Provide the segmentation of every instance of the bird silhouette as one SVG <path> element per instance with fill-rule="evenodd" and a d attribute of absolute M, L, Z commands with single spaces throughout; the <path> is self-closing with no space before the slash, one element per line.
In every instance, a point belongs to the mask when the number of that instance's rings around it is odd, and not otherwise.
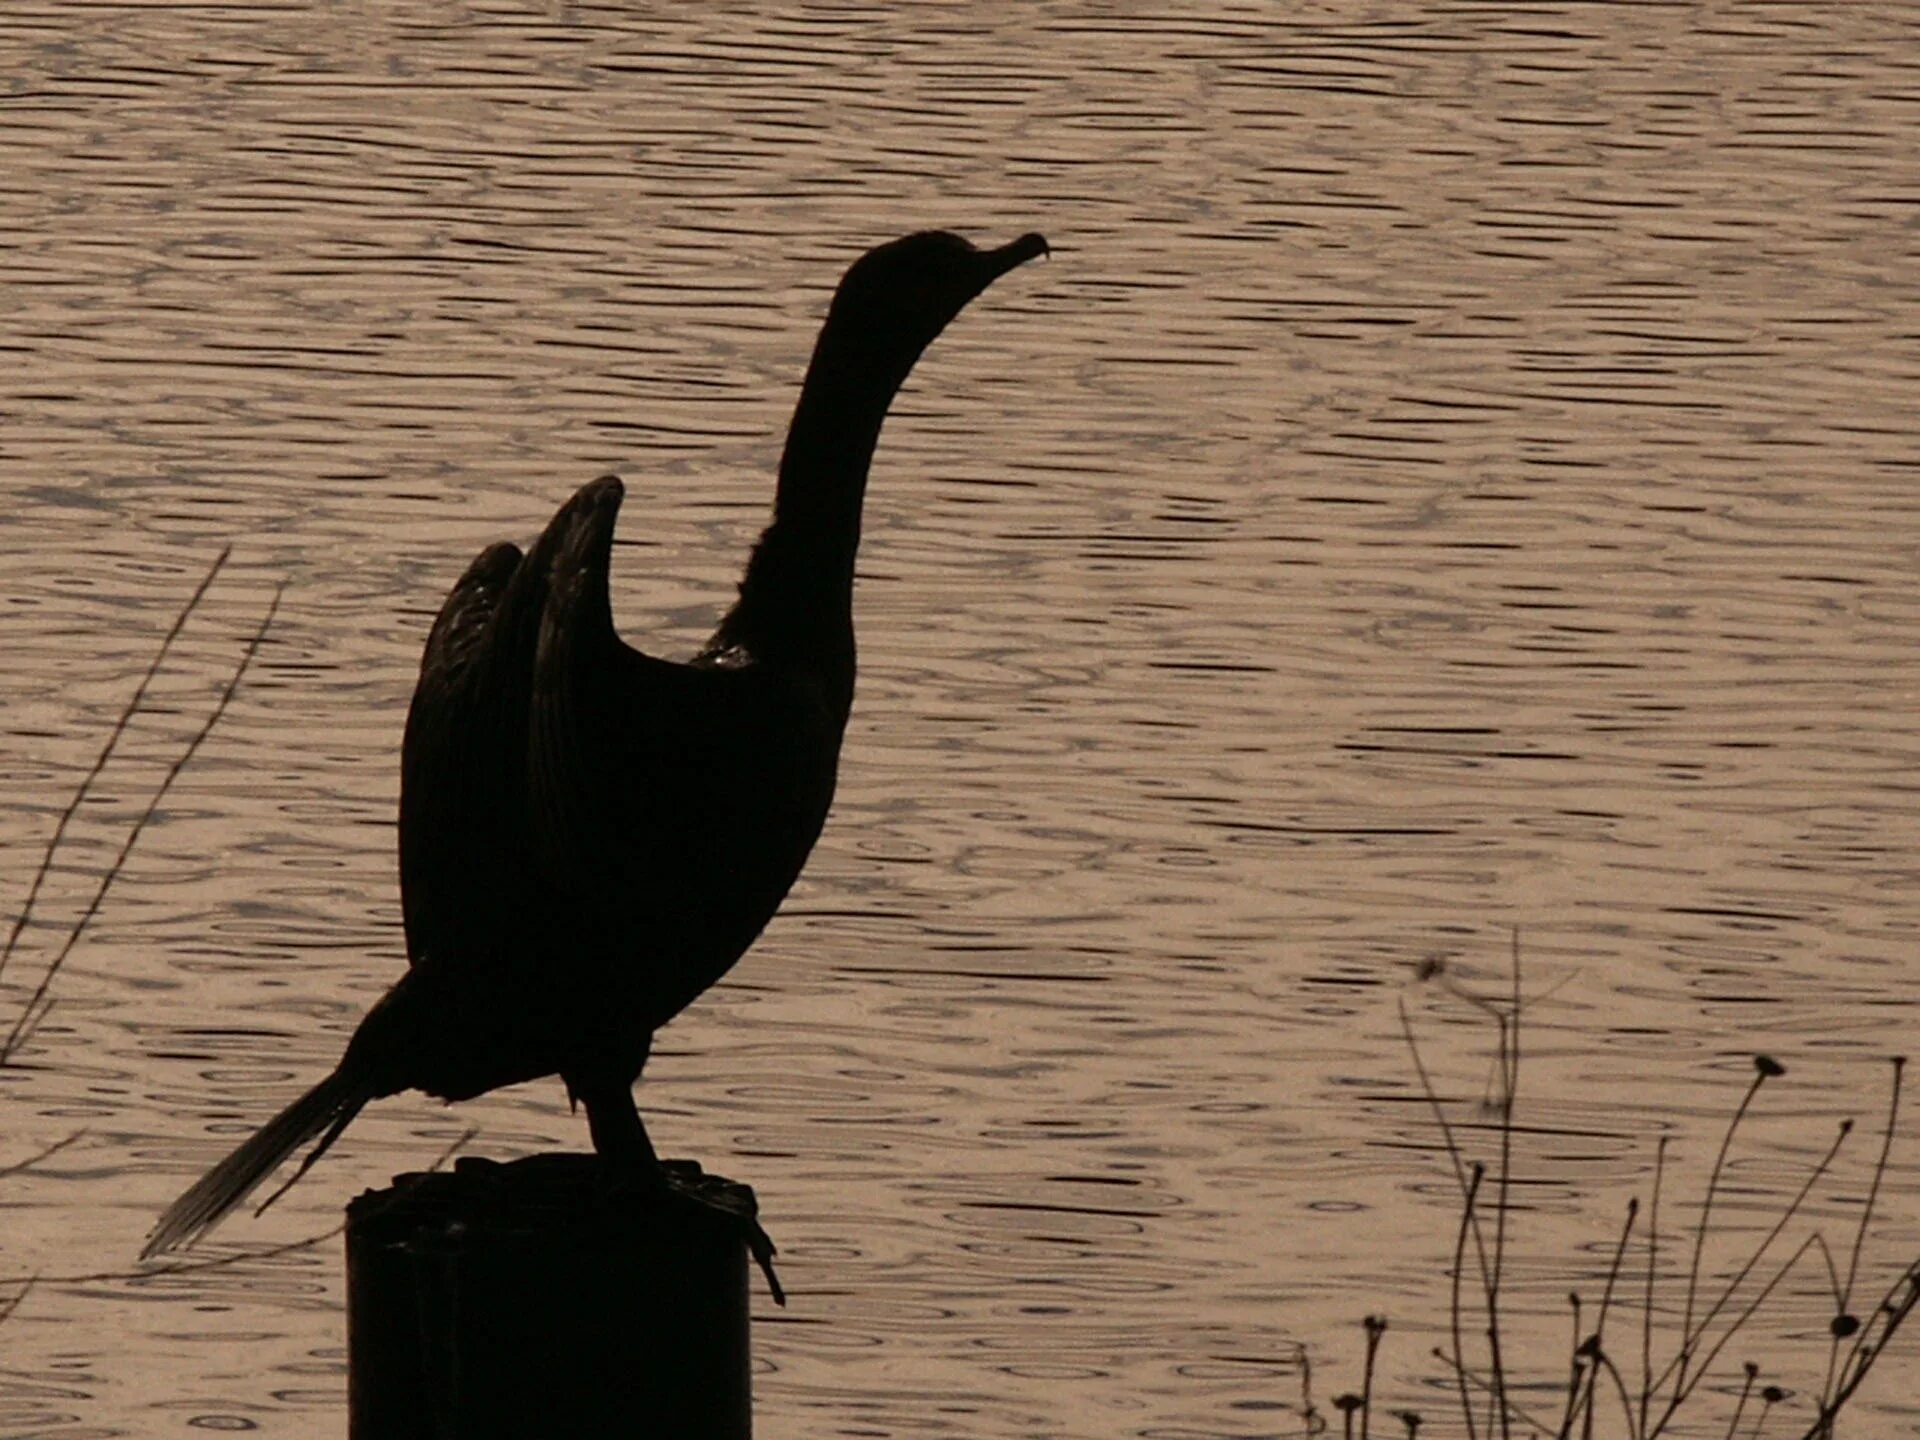
<path fill-rule="evenodd" d="M 451 590 L 428 637 L 403 740 L 399 862 L 409 969 L 362 1020 L 335 1069 L 208 1172 L 163 1214 L 142 1254 L 149 1258 L 197 1238 L 243 1200 L 300 1145 L 319 1137 L 293 1184 L 369 1101 L 415 1088 L 451 1102 L 553 1074 L 586 1110 L 593 1144 L 611 1176 L 657 1194 L 673 1188 L 632 1099 L 656 1032 L 724 974 L 758 937 L 800 872 L 828 814 L 855 684 L 854 565 L 869 466 L 891 401 L 926 347 L 993 280 L 1048 249 L 1037 233 L 985 251 L 948 232 L 922 232 L 875 247 L 842 278 L 813 352 L 781 460 L 773 519 L 757 542 L 733 604 L 704 648 L 687 664 L 658 660 L 624 644 L 612 625 L 608 573 L 622 481 L 606 475 L 569 498 L 526 554 L 504 542 L 481 552 Z"/>

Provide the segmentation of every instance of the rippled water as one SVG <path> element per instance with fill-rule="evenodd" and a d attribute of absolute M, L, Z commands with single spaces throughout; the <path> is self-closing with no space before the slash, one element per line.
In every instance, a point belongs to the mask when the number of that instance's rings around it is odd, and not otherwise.
<path fill-rule="evenodd" d="M 1399 1036 L 1396 1000 L 1411 1004 L 1442 1086 L 1470 1102 L 1486 1085 L 1485 1026 L 1414 974 L 1428 960 L 1495 987 L 1516 925 L 1538 1002 L 1527 1049 L 1513 1306 L 1560 1346 L 1566 1289 L 1596 1290 L 1628 1193 L 1647 1193 L 1654 1136 L 1675 1136 L 1668 1204 L 1694 1197 L 1756 1048 L 1790 1063 L 1729 1173 L 1728 1215 L 1748 1227 L 1791 1190 L 1846 1112 L 1871 1119 L 1920 997 L 1916 768 L 1920 77 L 1910 6 L 1863 3 L 1186 5 L 625 7 L 546 2 L 79 6 L 20 0 L 0 23 L 0 602 L 5 604 L 3 891 L 14 909 L 55 819 L 184 596 L 224 542 L 235 554 L 82 816 L 3 996 L 14 1014 L 282 581 L 286 598 L 256 670 L 149 830 L 64 975 L 41 1040 L 8 1072 L 0 1165 L 81 1130 L 70 1149 L 0 1183 L 6 1271 L 60 1277 L 126 1268 L 155 1213 L 194 1172 L 322 1069 L 403 960 L 392 852 L 398 737 L 421 638 L 444 589 L 481 544 L 531 534 L 575 485 L 608 468 L 628 477 L 615 610 L 635 643 L 682 654 L 705 633 L 762 518 L 792 394 L 832 279 L 864 245 L 927 224 L 993 239 L 1042 228 L 1056 255 L 997 287 L 938 343 L 896 408 L 875 467 L 858 605 L 865 668 L 833 820 L 793 901 L 731 978 L 665 1034 L 641 1094 L 661 1141 L 758 1185 L 795 1302 L 756 1317 L 762 1435 L 1266 1436 L 1299 1434 L 1298 1346 L 1314 1346 L 1318 1400 L 1353 1382 L 1363 1312 L 1393 1316 L 1381 1385 L 1435 1417 L 1456 1197 Z M 344 1336 L 339 1256 L 331 1246 L 140 1283 L 45 1279 L 0 1329 L 0 1434 L 344 1433 Z M 327 1229 L 346 1198 L 478 1127 L 487 1154 L 586 1143 L 553 1084 L 461 1106 L 386 1101 L 267 1218 L 234 1220 L 206 1249 L 222 1257 Z M 1818 1385 L 1826 1311 L 1802 1293 L 1747 1348 L 1785 1385 Z M 1876 1287 L 1920 1249 L 1916 1169 L 1897 1152 L 1874 1241 Z M 1866 1428 L 1913 1425 L 1911 1352 L 1869 1381 Z M 1822 1212 L 1847 1222 L 1874 1142 L 1866 1133 Z"/>

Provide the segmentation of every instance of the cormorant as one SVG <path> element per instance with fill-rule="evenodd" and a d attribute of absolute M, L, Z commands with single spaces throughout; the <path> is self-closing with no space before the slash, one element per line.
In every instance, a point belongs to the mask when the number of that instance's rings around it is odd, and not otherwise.
<path fill-rule="evenodd" d="M 370 1100 L 414 1088 L 451 1101 L 557 1073 L 587 1113 L 593 1143 L 611 1173 L 659 1192 L 670 1184 L 632 1099 L 656 1031 L 716 982 L 759 936 L 799 873 L 826 819 L 854 688 L 853 575 L 868 468 L 890 403 L 925 347 L 995 278 L 1048 250 L 1037 233 L 985 251 L 947 232 L 920 232 L 871 249 L 845 273 L 816 344 L 781 459 L 773 518 L 754 549 L 734 603 L 701 653 L 684 665 L 652 658 L 619 640 L 610 615 L 608 570 L 622 483 L 613 475 L 591 482 L 565 503 L 527 554 L 505 542 L 483 551 L 453 588 L 428 636 L 403 742 L 399 861 L 409 970 L 362 1020 L 336 1069 L 197 1181 L 160 1218 L 142 1257 L 192 1241 L 226 1214 L 302 1143 L 320 1137 L 296 1180 Z"/>

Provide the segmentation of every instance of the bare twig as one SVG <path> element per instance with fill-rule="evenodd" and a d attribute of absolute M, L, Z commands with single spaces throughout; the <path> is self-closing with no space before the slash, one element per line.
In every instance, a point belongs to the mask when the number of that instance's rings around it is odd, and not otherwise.
<path fill-rule="evenodd" d="M 0 976 L 13 956 L 69 824 L 110 759 L 179 634 L 231 554 L 231 545 L 222 549 L 175 618 L 129 700 L 123 708 L 88 773 L 83 778 L 57 822 L 21 908 L 0 951 Z"/>
<path fill-rule="evenodd" d="M 1649 1215 L 1649 1238 L 1641 1340 L 1642 1380 L 1639 1398 L 1637 1436 L 1645 1436 L 1653 1384 L 1652 1357 L 1652 1333 L 1658 1248 L 1658 1218 L 1668 1137 L 1663 1135 L 1657 1139 L 1653 1187 Z"/>
<path fill-rule="evenodd" d="M 1749 1360 L 1744 1367 L 1744 1380 L 1727 1431 L 1727 1440 L 1734 1440 L 1740 1420 L 1750 1397 L 1753 1385 L 1758 1375 L 1758 1366 Z"/>
<path fill-rule="evenodd" d="M 1625 1220 L 1607 1276 L 1594 1333 L 1597 1342 L 1603 1331 L 1617 1281 L 1621 1271 L 1626 1247 L 1636 1223 L 1638 1211 L 1638 1197 L 1631 1197 L 1628 1202 Z"/>
<path fill-rule="evenodd" d="M 1570 1427 L 1581 1390 L 1584 1363 L 1582 1355 L 1582 1302 L 1580 1294 L 1576 1290 L 1568 1296 L 1572 1322 L 1572 1342 L 1569 1348 L 1569 1369 L 1566 1405 L 1561 1424 L 1562 1433 Z"/>
<path fill-rule="evenodd" d="M 1596 1347 L 1595 1358 L 1596 1372 L 1602 1368 L 1613 1382 L 1630 1434 L 1633 1420 L 1633 1405 L 1624 1378 L 1612 1360 L 1603 1350 Z M 1588 1416 L 1588 1431 L 1591 1432 L 1592 1414 L 1590 1404 Z"/>
<path fill-rule="evenodd" d="M 1301 1397 L 1301 1411 L 1304 1433 L 1309 1436 L 1316 1436 L 1324 1433 L 1326 1427 L 1324 1419 L 1319 1413 L 1312 1399 L 1312 1368 L 1310 1354 L 1303 1346 L 1300 1355 Z"/>
<path fill-rule="evenodd" d="M 1566 1440 L 1571 1435 L 1574 1422 L 1584 1414 L 1590 1417 L 1592 1412 L 1592 1391 L 1597 1369 L 1590 1363 L 1588 1347 L 1583 1344 L 1575 1347 L 1573 1356 L 1572 1373 L 1561 1423 L 1555 1434 L 1556 1440 Z"/>
<path fill-rule="evenodd" d="M 1849 1367 L 1865 1342 L 1859 1320 L 1851 1312 L 1851 1301 L 1864 1244 L 1882 1181 L 1888 1166 L 1900 1102 L 1905 1056 L 1895 1056 L 1892 1060 L 1893 1073 L 1886 1126 L 1869 1190 L 1855 1235 L 1845 1280 L 1837 1290 L 1835 1316 L 1830 1325 L 1830 1342 L 1827 1369 L 1821 1388 L 1821 1405 L 1823 1410 L 1832 1402 L 1840 1372 L 1839 1353 L 1842 1340 L 1851 1335 L 1856 1338 L 1847 1360 Z"/>
<path fill-rule="evenodd" d="M 83 1137 L 86 1132 L 83 1130 L 74 1132 L 27 1158 L 0 1169 L 0 1179 L 8 1178 L 23 1173 L 70 1146 Z"/>
<path fill-rule="evenodd" d="M 1687 1364 L 1706 1332 L 1804 1204 L 1814 1185 L 1826 1174 L 1851 1131 L 1853 1122 L 1849 1119 L 1842 1121 L 1832 1144 L 1751 1255 L 1730 1280 L 1694 1330 L 1683 1334 L 1679 1352 L 1655 1384 L 1664 1384 L 1668 1375 L 1678 1371 L 1674 1395 L 1659 1421 L 1647 1434 L 1657 1435 L 1704 1374 L 1707 1366 L 1752 1314 L 1758 1304 L 1807 1249 L 1816 1246 L 1824 1252 L 1825 1240 L 1817 1232 L 1808 1238 L 1752 1304 L 1748 1306 L 1711 1349 L 1699 1370 L 1687 1375 Z"/>
<path fill-rule="evenodd" d="M 1387 1328 L 1386 1317 L 1368 1315 L 1364 1320 L 1366 1343 L 1360 1411 L 1360 1440 L 1369 1440 L 1374 1373 L 1379 1344 Z"/>
<path fill-rule="evenodd" d="M 42 1277 L 35 1275 L 5 1283 L 18 1284 L 19 1289 L 0 1306 L 0 1324 L 4 1324 L 16 1311 L 39 1282 Z"/>
<path fill-rule="evenodd" d="M 1464 1357 L 1462 1304 L 1461 1299 L 1466 1245 L 1469 1233 L 1475 1222 L 1475 1203 L 1485 1168 L 1476 1161 L 1467 1187 L 1461 1220 L 1457 1235 L 1450 1281 L 1450 1329 L 1455 1357 Z M 1467 1387 L 1467 1373 L 1462 1363 L 1456 1366 L 1462 1409 L 1468 1432 L 1468 1440 L 1477 1440 L 1471 1397 Z"/>
<path fill-rule="evenodd" d="M 1619 1377 L 1604 1349 L 1604 1329 L 1610 1308 L 1616 1283 L 1620 1274 L 1627 1245 L 1635 1225 L 1638 1211 L 1638 1200 L 1635 1196 L 1628 1201 L 1626 1219 L 1619 1237 L 1606 1280 L 1593 1331 L 1581 1347 L 1590 1363 L 1596 1367 L 1604 1362 L 1618 1381 Z M 1590 1433 L 1593 1423 L 1591 1388 L 1585 1429 Z M 1633 1407 L 1627 1402 L 1625 1410 L 1630 1433 L 1633 1421 Z M 1625 1403 L 1624 1383 L 1621 1395 Z"/>
<path fill-rule="evenodd" d="M 1605 1331 L 1638 1216 L 1639 1199 L 1629 1201 L 1590 1333 L 1583 1330 L 1580 1296 L 1573 1295 L 1573 1342 L 1564 1411 L 1557 1429 L 1513 1401 L 1504 1367 L 1499 1308 L 1516 1118 L 1523 1001 L 1516 967 L 1510 1002 L 1489 1001 L 1441 974 L 1446 991 L 1483 1012 L 1496 1025 L 1501 1137 L 1494 1167 L 1467 1160 L 1426 1064 L 1403 1000 L 1399 1007 L 1402 1030 L 1426 1101 L 1440 1131 L 1462 1200 L 1450 1272 L 1449 1320 L 1451 1352 L 1435 1347 L 1433 1355 L 1452 1370 L 1468 1440 L 1508 1440 L 1515 1422 L 1539 1435 L 1592 1440 L 1597 1428 L 1596 1396 L 1603 1373 L 1616 1397 L 1628 1440 L 1659 1440 L 1728 1349 L 1811 1251 L 1823 1267 L 1823 1280 L 1837 1307 L 1827 1368 L 1814 1422 L 1801 1440 L 1833 1440 L 1835 1419 L 1920 1304 L 1920 1259 L 1907 1267 L 1870 1312 L 1853 1304 L 1865 1257 L 1865 1242 L 1887 1176 L 1901 1099 L 1904 1058 L 1897 1058 L 1882 1143 L 1843 1273 L 1822 1230 L 1813 1227 L 1771 1271 L 1760 1273 L 1790 1225 L 1801 1216 L 1815 1187 L 1829 1175 L 1855 1123 L 1848 1119 L 1744 1261 L 1725 1280 L 1705 1274 L 1704 1252 L 1735 1138 L 1763 1083 L 1786 1072 L 1771 1056 L 1754 1055 L 1755 1074 L 1727 1124 L 1710 1172 L 1695 1229 L 1676 1352 L 1656 1370 L 1652 1332 L 1660 1281 L 1659 1207 L 1665 1193 L 1666 1136 L 1657 1142 L 1646 1251 L 1637 1395 L 1605 1346 Z M 1729 1440 L 1759 1437 L 1773 1407 L 1793 1397 L 1776 1383 L 1759 1386 L 1760 1369 L 1749 1362 L 1725 1432 Z M 1486 1367 L 1476 1370 L 1466 1361 L 1468 1244 L 1472 1244 L 1486 1310 Z M 1372 1391 L 1373 1355 L 1370 1345 L 1363 1393 L 1347 1398 L 1365 1426 Z M 1501 1213 L 1490 1226 L 1482 1217 L 1480 1198 L 1491 1187 Z M 1839 1341 L 1850 1337 L 1852 1347 L 1842 1356 Z"/>
<path fill-rule="evenodd" d="M 1821 1409 L 1822 1420 L 1808 1433 L 1809 1437 L 1830 1435 L 1833 1418 L 1862 1382 L 1920 1301 L 1920 1261 L 1916 1261 L 1895 1281 L 1875 1310 L 1874 1319 L 1882 1324 L 1878 1343 L 1871 1343 L 1872 1321 L 1862 1330 L 1842 1372 L 1842 1383 L 1830 1402 L 1823 1402 Z"/>
<path fill-rule="evenodd" d="M 245 1249 L 225 1255 L 201 1259 L 170 1261 L 130 1271 L 105 1271 L 71 1274 L 0 1277 L 0 1287 L 41 1283 L 66 1284 L 90 1284 L 123 1281 L 139 1281 L 216 1270 L 247 1261 L 271 1259 L 317 1246 L 339 1236 L 347 1228 L 347 1222 L 343 1221 L 327 1230 L 301 1239 L 263 1248 Z M 478 1134 L 477 1128 L 470 1128 L 443 1150 L 427 1168 L 427 1174 L 440 1170 Z"/>
<path fill-rule="evenodd" d="M 1768 1078 L 1781 1072 L 1778 1064 L 1763 1056 L 1756 1060 L 1755 1075 L 1737 1107 L 1724 1135 L 1711 1171 L 1697 1227 L 1687 1286 L 1675 1385 L 1676 1396 L 1686 1389 L 1689 1365 L 1697 1338 L 1693 1325 L 1693 1316 L 1700 1266 L 1720 1178 L 1734 1136 L 1758 1091 Z"/>
<path fill-rule="evenodd" d="M 1511 1009 L 1506 1016 L 1493 1009 L 1498 1025 L 1502 1094 L 1500 1098 L 1500 1148 L 1492 1277 L 1487 1288 L 1487 1312 L 1490 1373 L 1493 1386 L 1489 1432 L 1493 1432 L 1493 1414 L 1498 1417 L 1501 1440 L 1511 1440 L 1505 1404 L 1507 1381 L 1502 1350 L 1502 1337 L 1498 1306 L 1503 1276 L 1510 1200 L 1514 1122 L 1519 1075 L 1522 1009 L 1520 970 L 1519 930 L 1516 926 L 1511 932 Z"/>
<path fill-rule="evenodd" d="M 1463 1198 L 1469 1200 L 1466 1209 L 1484 1294 L 1490 1295 L 1493 1282 L 1485 1235 L 1477 1212 L 1470 1201 L 1473 1190 L 1477 1188 L 1482 1168 L 1476 1161 L 1474 1180 L 1470 1186 L 1465 1158 L 1421 1054 L 1403 1000 L 1399 1007 L 1403 1033 L 1425 1097 L 1441 1131 L 1444 1144 Z"/>
<path fill-rule="evenodd" d="M 1489 1378 L 1464 1365 L 1457 1355 L 1450 1355 L 1438 1346 L 1430 1352 L 1444 1365 L 1453 1372 L 1463 1391 L 1469 1388 L 1491 1394 L 1492 1388 Z M 1557 1433 L 1554 1428 L 1508 1394 L 1504 1405 L 1511 1418 L 1530 1428 L 1541 1436 L 1551 1437 Z"/>
<path fill-rule="evenodd" d="M 285 586 L 278 587 L 264 615 L 208 718 L 167 771 L 144 810 L 127 835 L 117 855 L 101 879 L 90 900 L 0 1047 L 0 1065 L 9 1062 L 45 1017 L 51 1003 L 47 998 L 51 985 L 116 880 L 140 835 L 151 821 L 170 788 L 225 713 L 270 628 Z"/>
<path fill-rule="evenodd" d="M 1709 1349 L 1685 1385 L 1677 1387 L 1674 1395 L 1659 1418 L 1647 1433 L 1647 1440 L 1662 1433 L 1679 1408 L 1702 1380 L 1723 1349 L 1746 1324 L 1800 1260 L 1820 1239 L 1814 1234 L 1799 1245 Z"/>

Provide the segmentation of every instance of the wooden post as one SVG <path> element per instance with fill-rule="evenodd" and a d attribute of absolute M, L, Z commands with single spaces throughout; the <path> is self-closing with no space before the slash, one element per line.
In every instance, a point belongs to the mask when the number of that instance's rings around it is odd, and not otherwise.
<path fill-rule="evenodd" d="M 389 1189 L 365 1193 L 349 1205 L 347 1239 L 351 1440 L 470 1440 L 496 1436 L 659 1437 L 674 1440 L 748 1440 L 751 1429 L 747 1250 L 740 1228 L 690 1205 L 646 1205 L 608 1191 L 597 1156 L 551 1153 L 504 1164 L 466 1158 L 450 1172 L 399 1176 Z"/>

